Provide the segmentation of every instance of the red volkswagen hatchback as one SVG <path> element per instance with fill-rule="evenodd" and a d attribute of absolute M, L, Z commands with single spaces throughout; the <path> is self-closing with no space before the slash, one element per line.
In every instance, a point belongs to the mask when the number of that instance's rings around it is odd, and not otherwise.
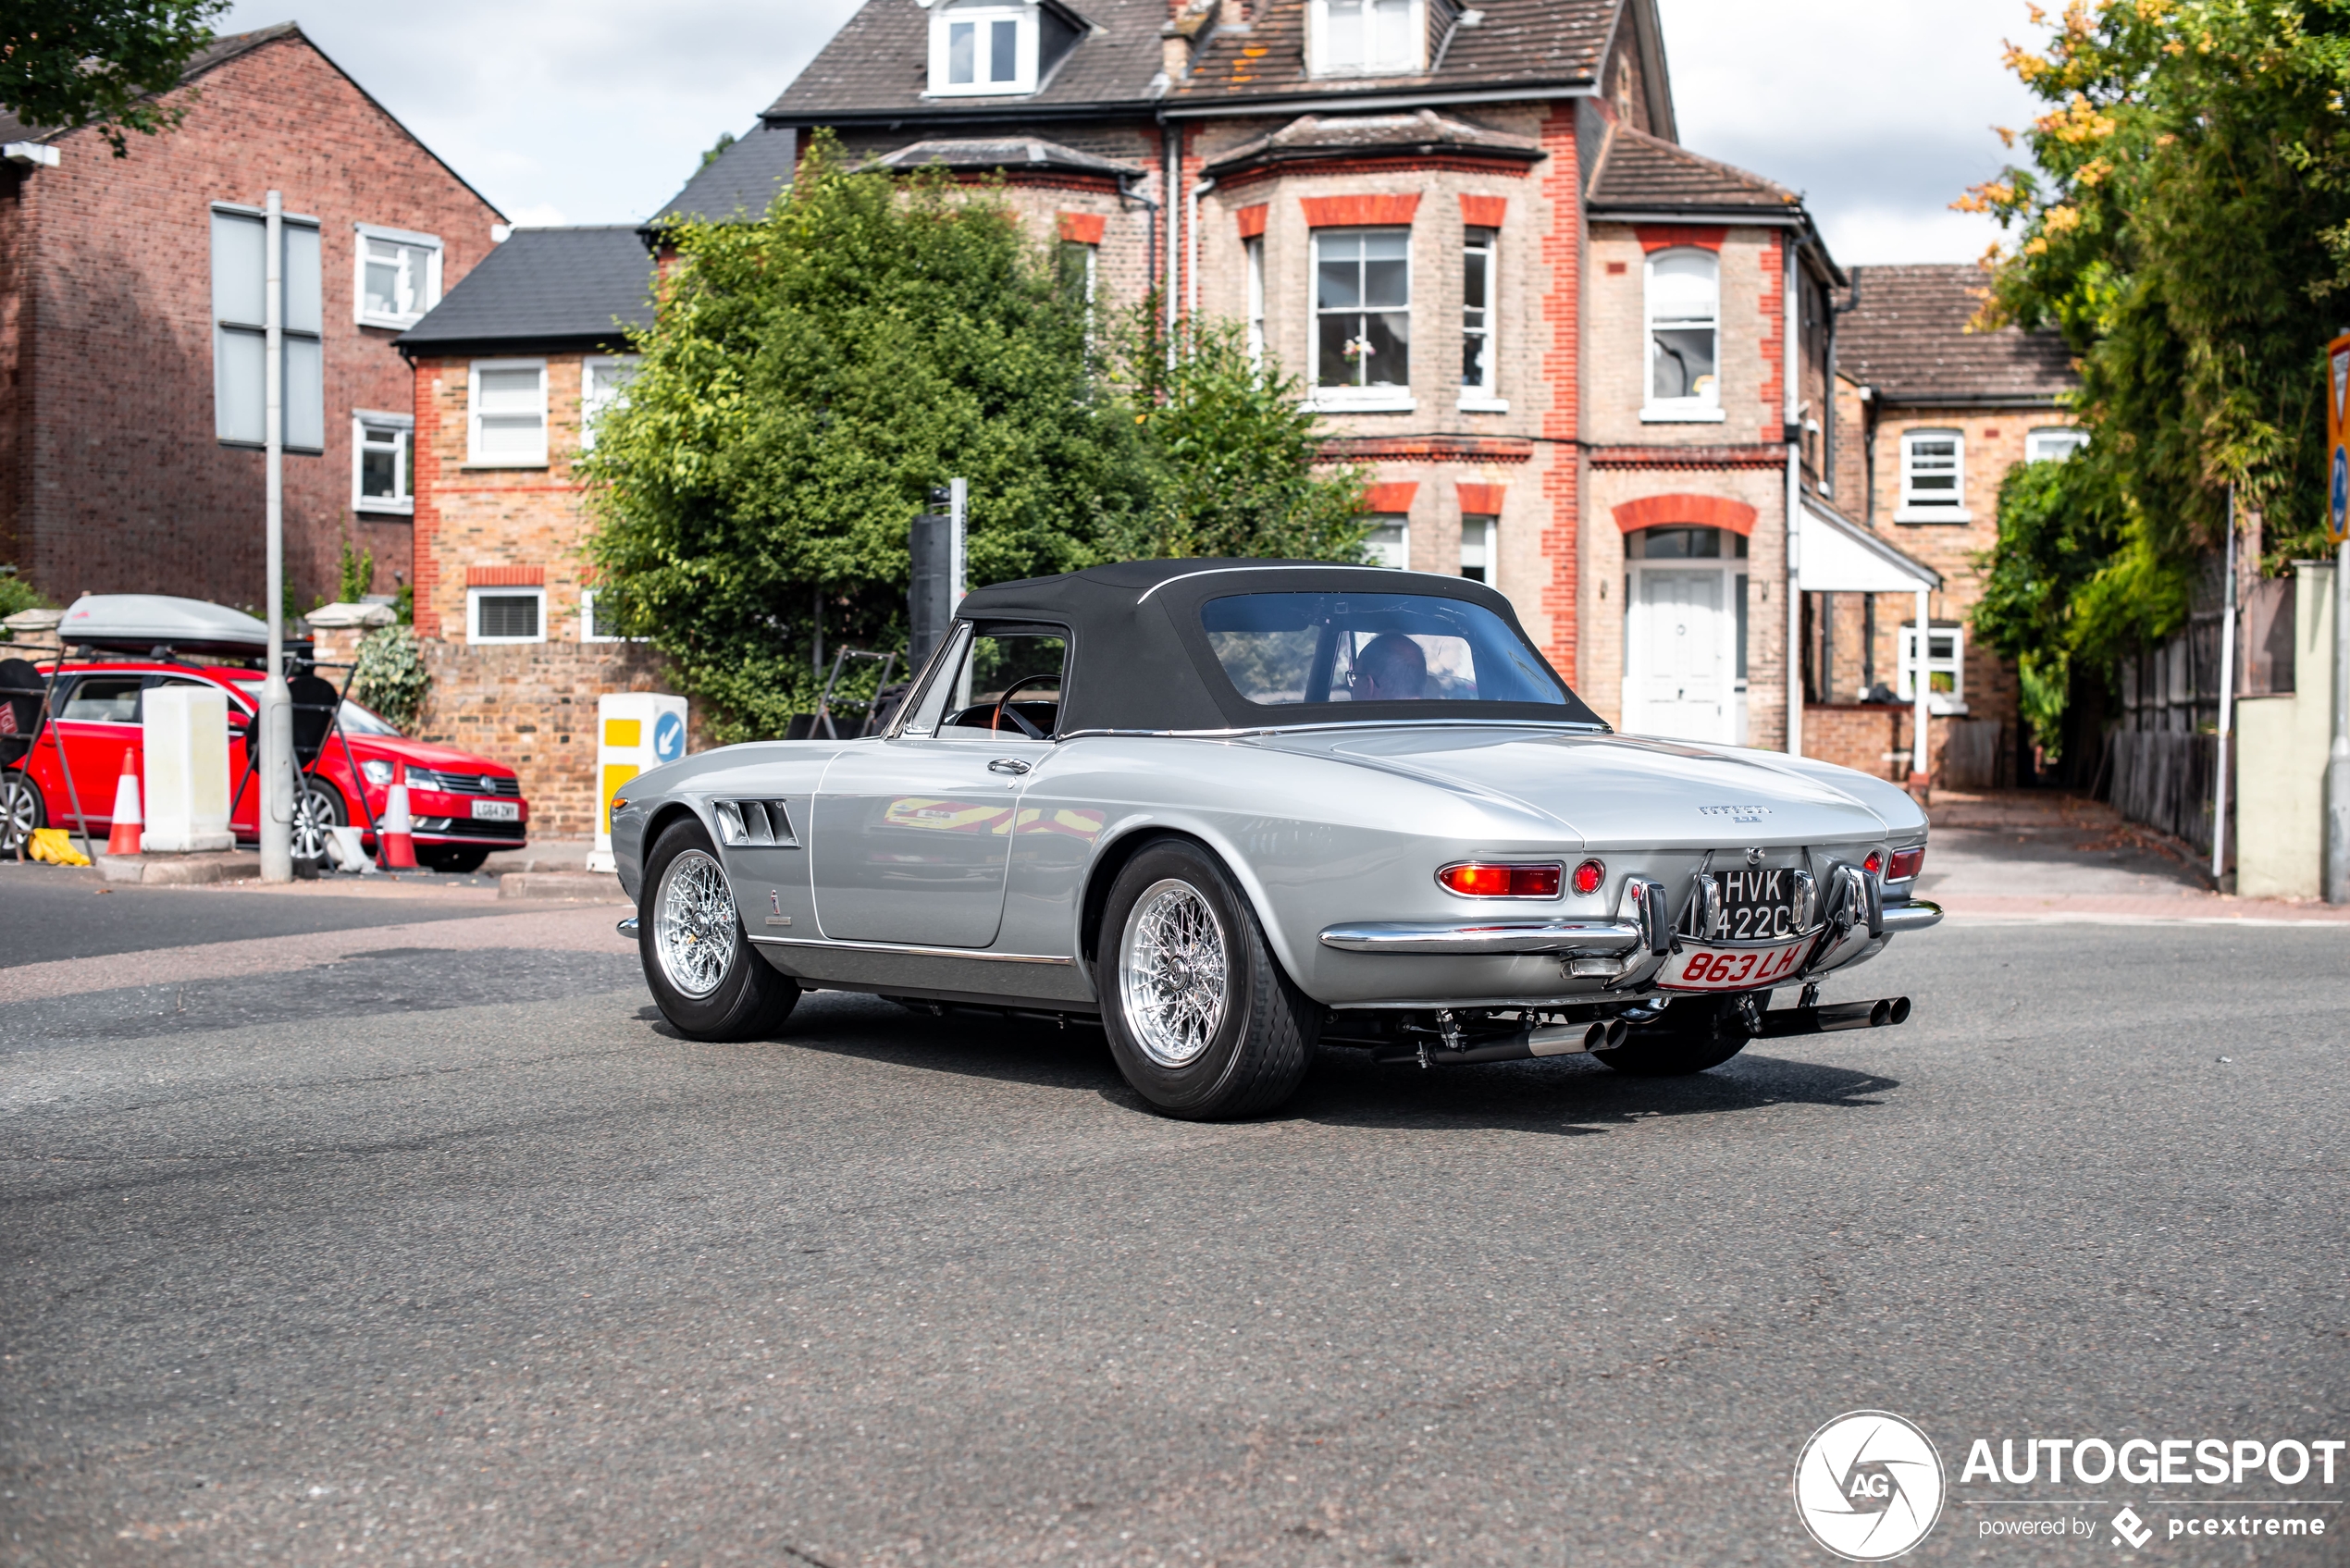
<path fill-rule="evenodd" d="M 247 728 L 255 710 L 264 673 L 256 669 L 125 660 L 68 664 L 56 679 L 55 718 L 19 768 L 0 772 L 0 847 L 10 850 L 34 827 L 77 828 L 75 799 L 93 837 L 107 834 L 125 750 L 142 762 L 143 693 L 153 687 L 182 684 L 211 685 L 228 693 L 232 827 L 240 841 L 257 841 L 259 784 L 247 771 Z M 343 703 L 340 733 L 330 735 L 296 802 L 292 849 L 297 859 L 324 861 L 328 826 L 368 823 L 382 817 L 392 783 L 406 783 L 419 862 L 433 870 L 459 872 L 476 870 L 492 851 L 525 846 L 530 810 L 512 768 L 455 748 L 410 739 L 357 703 Z M 44 686 L 54 666 L 35 665 Z"/>

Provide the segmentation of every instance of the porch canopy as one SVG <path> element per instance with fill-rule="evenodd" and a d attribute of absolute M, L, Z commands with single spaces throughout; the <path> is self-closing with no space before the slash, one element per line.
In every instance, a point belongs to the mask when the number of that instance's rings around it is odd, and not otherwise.
<path fill-rule="evenodd" d="M 1928 769 L 1929 681 L 1924 673 L 1930 634 L 1930 593 L 1943 585 L 1940 574 L 1867 529 L 1807 497 L 1800 512 L 1796 579 L 1798 591 L 1831 593 L 1913 593 L 1919 631 L 1918 673 L 1913 679 L 1914 705 L 1912 773 L 1923 774 Z M 1789 687 L 1796 685 L 1795 656 L 1790 648 Z"/>

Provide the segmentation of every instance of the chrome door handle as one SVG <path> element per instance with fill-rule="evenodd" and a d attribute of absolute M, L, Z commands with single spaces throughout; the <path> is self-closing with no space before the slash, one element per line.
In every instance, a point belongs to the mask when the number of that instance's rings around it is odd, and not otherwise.
<path fill-rule="evenodd" d="M 1030 763 L 1015 759 L 996 759 L 988 762 L 988 770 L 992 772 L 1017 776 L 1024 774 L 1030 771 Z"/>

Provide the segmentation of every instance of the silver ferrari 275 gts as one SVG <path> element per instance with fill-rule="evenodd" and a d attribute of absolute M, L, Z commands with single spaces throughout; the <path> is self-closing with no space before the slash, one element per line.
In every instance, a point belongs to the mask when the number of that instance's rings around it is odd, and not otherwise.
<path fill-rule="evenodd" d="M 1623 1073 L 1686 1075 L 1726 1062 L 1751 1038 L 1900 1023 L 1906 997 L 1820 1005 L 1818 982 L 1941 917 L 1912 895 L 1928 833 L 1920 807 L 1891 783 L 1800 757 L 1614 735 L 1551 670 L 1499 593 L 1467 579 L 1329 564 L 1200 560 L 1124 563 L 974 590 L 882 733 L 858 740 L 746 743 L 688 757 L 631 781 L 612 806 L 612 841 L 648 982 L 666 1020 L 697 1040 L 762 1038 L 782 1026 L 803 990 L 875 993 L 923 1012 L 970 1009 L 1100 1026 L 1126 1081 L 1162 1113 L 1202 1119 L 1260 1113 L 1290 1096 L 1322 1047 L 1353 1047 L 1427 1067 L 1586 1053 Z"/>

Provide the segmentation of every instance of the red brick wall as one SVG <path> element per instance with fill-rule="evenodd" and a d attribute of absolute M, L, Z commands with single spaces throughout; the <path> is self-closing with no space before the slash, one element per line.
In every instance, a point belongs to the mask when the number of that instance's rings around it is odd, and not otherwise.
<path fill-rule="evenodd" d="M 214 434 L 208 203 L 260 204 L 267 189 L 281 190 L 287 210 L 322 220 L 327 452 L 284 460 L 287 572 L 301 605 L 335 591 L 338 549 L 346 537 L 375 552 L 378 592 L 410 569 L 411 530 L 404 519 L 353 516 L 350 417 L 353 408 L 401 411 L 411 403 L 410 377 L 384 330 L 354 323 L 355 221 L 435 234 L 442 240 L 444 290 L 487 254 L 497 213 L 303 39 L 288 35 L 227 62 L 172 97 L 189 112 L 177 131 L 130 139 L 129 157 L 118 161 L 93 130 L 61 136 L 59 167 L 9 172 L 0 183 L 0 548 L 48 595 L 63 601 L 85 591 L 163 591 L 256 607 L 264 599 L 263 455 L 219 446 Z"/>

